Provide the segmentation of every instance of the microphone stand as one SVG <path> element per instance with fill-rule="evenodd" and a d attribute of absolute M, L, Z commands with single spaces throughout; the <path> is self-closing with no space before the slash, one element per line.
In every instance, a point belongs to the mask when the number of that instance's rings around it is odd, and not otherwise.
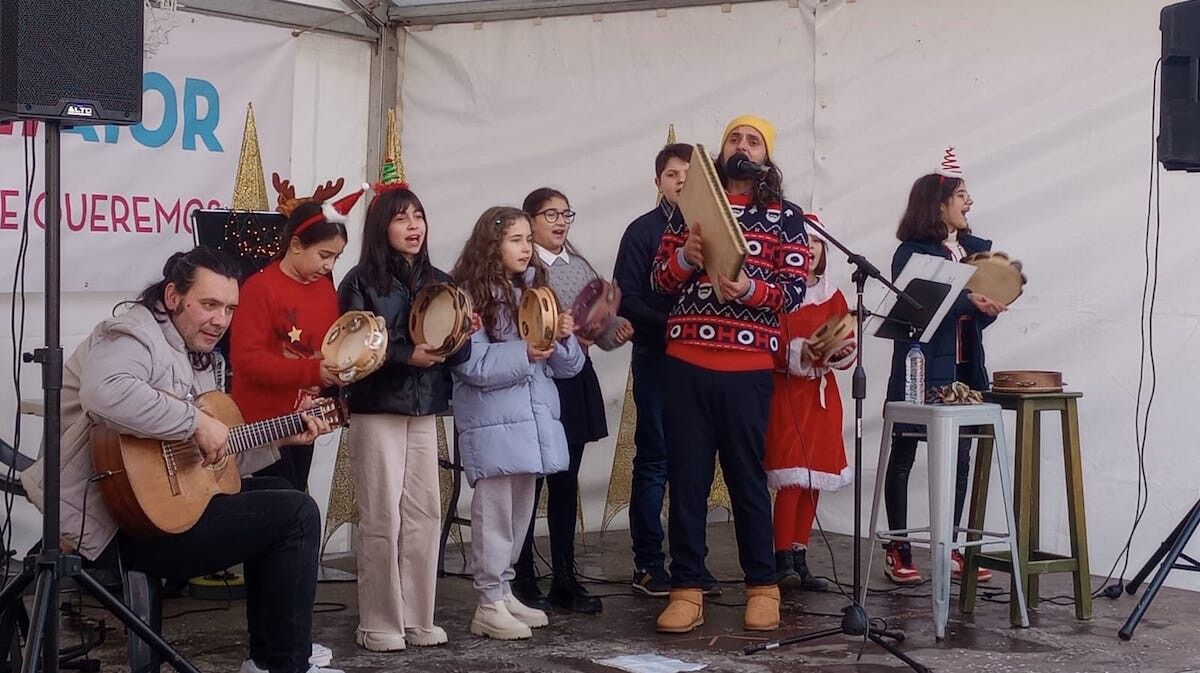
<path fill-rule="evenodd" d="M 861 573 L 862 455 L 863 406 L 867 388 L 867 378 L 863 363 L 863 348 L 866 341 L 862 334 L 867 313 L 864 306 L 864 289 L 868 278 L 875 279 L 916 309 L 921 310 L 921 304 L 898 288 L 861 254 L 855 253 L 820 225 L 806 219 L 804 224 L 818 233 L 830 244 L 846 255 L 847 261 L 856 268 L 852 276 L 856 290 L 855 314 L 858 343 L 855 368 L 852 380 L 852 396 L 855 401 L 853 587 L 849 605 L 844 608 L 840 625 L 787 638 L 749 645 L 742 650 L 745 655 L 789 645 L 816 640 L 840 634 L 869 640 L 903 662 L 918 673 L 929 673 L 929 668 L 909 657 L 886 638 L 902 643 L 906 635 L 901 631 L 894 631 L 872 625 L 872 620 L 860 602 L 860 596 L 865 597 Z M 764 177 L 758 185 L 783 201 L 783 195 L 767 183 Z"/>

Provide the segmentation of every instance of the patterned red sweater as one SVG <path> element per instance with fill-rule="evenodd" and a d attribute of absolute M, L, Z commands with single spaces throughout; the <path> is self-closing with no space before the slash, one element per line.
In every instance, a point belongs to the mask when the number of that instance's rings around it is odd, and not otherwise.
<path fill-rule="evenodd" d="M 331 278 L 327 276 L 310 284 L 303 284 L 287 276 L 276 261 L 246 280 L 241 289 L 239 303 L 231 327 L 231 362 L 233 373 L 232 396 L 247 423 L 289 413 L 294 410 L 300 389 L 320 386 L 320 348 L 327 331 L 340 314 L 337 295 Z"/>
<path fill-rule="evenodd" d="M 683 257 L 682 247 L 688 235 L 687 225 L 680 222 L 671 222 L 663 236 L 653 270 L 652 283 L 658 292 L 680 295 L 667 321 L 667 353 L 697 366 L 720 371 L 753 371 L 774 369 L 772 354 L 780 348 L 779 314 L 800 306 L 806 289 L 805 281 L 811 258 L 804 226 L 803 210 L 791 202 L 775 203 L 766 209 L 752 205 L 749 195 L 731 195 L 727 198 L 747 240 L 748 252 L 744 268 L 752 286 L 745 297 L 722 304 L 718 300 L 705 270 L 690 267 Z"/>

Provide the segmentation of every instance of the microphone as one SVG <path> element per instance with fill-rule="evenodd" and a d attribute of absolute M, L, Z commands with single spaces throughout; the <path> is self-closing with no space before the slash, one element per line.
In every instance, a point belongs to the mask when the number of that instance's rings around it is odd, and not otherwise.
<path fill-rule="evenodd" d="M 726 173 L 731 177 L 735 179 L 749 179 L 766 175 L 772 171 L 771 167 L 751 161 L 743 152 L 737 152 L 728 159 L 726 165 Z"/>

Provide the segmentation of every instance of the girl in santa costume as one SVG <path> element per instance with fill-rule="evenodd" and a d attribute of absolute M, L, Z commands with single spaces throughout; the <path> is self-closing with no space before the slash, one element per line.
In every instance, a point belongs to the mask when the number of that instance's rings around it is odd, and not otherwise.
<path fill-rule="evenodd" d="M 440 512 L 436 415 L 448 410 L 452 386 L 449 368 L 465 361 L 471 352 L 469 344 L 445 358 L 430 352 L 435 345 L 413 344 L 408 325 L 415 294 L 428 285 L 453 282 L 449 275 L 433 266 L 429 257 L 425 209 L 416 194 L 399 178 L 391 160 L 384 168 L 385 180 L 377 184 L 365 218 L 359 263 L 349 271 L 338 288 L 342 311 L 365 310 L 385 318 L 389 338 L 384 365 L 374 373 L 349 385 L 345 395 L 352 417 L 348 432 L 359 515 L 358 586 L 359 616 L 356 640 L 360 646 L 373 651 L 403 651 L 407 645 L 430 646 L 447 642 L 446 631 L 433 623 L 437 572 Z"/>
<path fill-rule="evenodd" d="M 585 446 L 607 436 L 604 401 L 597 376 L 587 350 L 593 343 L 577 335 L 585 353 L 585 364 L 578 376 L 556 380 L 562 412 L 562 423 L 567 436 L 570 464 L 568 470 L 545 477 L 548 492 L 548 518 L 553 576 L 548 603 L 573 612 L 596 613 L 602 610 L 601 599 L 590 594 L 576 578 L 574 553 L 580 468 Z M 598 278 L 596 271 L 566 237 L 576 216 L 564 193 L 544 186 L 526 195 L 522 208 L 531 220 L 535 254 L 547 269 L 547 281 L 563 308 L 569 309 L 588 284 Z M 537 583 L 533 557 L 533 527 L 531 523 L 516 570 L 514 593 L 525 603 L 539 607 L 545 603 Z M 593 345 L 607 351 L 619 347 L 632 336 L 632 326 L 624 317 L 613 316 Z M 536 503 L 542 489 L 540 480 L 534 494 Z"/>
<path fill-rule="evenodd" d="M 346 215 L 363 193 L 361 189 L 333 203 L 303 202 L 292 210 L 281 238 L 281 247 L 270 264 L 246 280 L 240 291 L 240 303 L 231 324 L 232 397 L 248 423 L 292 412 L 303 394 L 339 384 L 338 377 L 321 358 L 321 345 L 327 331 L 340 315 L 337 295 L 330 275 L 347 242 Z M 279 461 L 255 474 L 283 477 L 297 490 L 305 490 L 312 459 L 313 445 L 288 447 Z"/>
<path fill-rule="evenodd" d="M 534 252 L 529 217 L 517 208 L 493 207 L 481 214 L 451 274 L 471 297 L 483 326 L 472 335 L 470 359 L 454 369 L 454 408 L 459 450 L 466 478 L 473 489 L 471 515 L 473 584 L 479 600 L 470 627 L 472 634 L 505 640 L 531 638 L 531 629 L 548 625 L 546 613 L 523 604 L 513 593 L 514 564 L 520 555 L 534 505 L 536 478 L 568 469 L 567 439 L 560 421 L 558 391 L 552 379 L 574 377 L 584 368 L 584 354 L 573 333 L 575 324 L 569 312 L 560 313 L 555 326 L 555 340 L 546 348 L 521 340 L 518 311 L 524 292 L 547 285 L 546 271 Z"/>
<path fill-rule="evenodd" d="M 916 180 L 910 191 L 908 205 L 896 231 L 900 243 L 892 260 L 892 278 L 899 275 L 913 254 L 923 254 L 958 261 L 974 253 L 990 250 L 993 242 L 972 235 L 966 218 L 973 204 L 954 150 L 949 147 L 938 170 Z M 989 383 L 985 362 L 982 333 L 1007 307 L 984 296 L 964 289 L 927 344 L 919 344 L 924 356 L 927 387 L 940 387 L 959 381 L 976 390 L 987 390 Z M 889 529 L 907 529 L 908 479 L 915 457 L 920 427 L 897 423 L 893 430 L 889 461 L 885 477 L 884 497 Z M 911 584 L 923 581 L 913 561 L 909 542 L 892 542 L 887 545 L 884 572 L 888 578 L 899 584 Z M 960 522 L 965 503 L 970 469 L 970 438 L 959 438 L 954 516 L 954 526 Z M 894 344 L 891 373 L 888 384 L 887 401 L 905 400 L 905 361 L 912 344 L 896 340 Z M 954 578 L 962 575 L 963 557 L 955 550 L 951 563 Z M 992 576 L 988 569 L 979 569 L 979 581 L 986 581 Z"/>
<path fill-rule="evenodd" d="M 769 488 L 777 492 L 774 507 L 774 535 L 777 579 L 782 586 L 799 585 L 803 590 L 818 591 L 826 588 L 826 582 L 812 575 L 807 565 L 806 552 L 821 491 L 835 491 L 853 481 L 847 462 L 843 438 L 843 407 L 834 371 L 847 369 L 854 364 L 857 344 L 853 333 L 815 352 L 811 344 L 812 335 L 825 321 L 849 315 L 849 309 L 845 298 L 826 276 L 827 260 L 824 240 L 810 230 L 809 239 L 812 261 L 804 301 L 798 309 L 783 316 L 781 326 L 785 348 L 778 353 L 780 368 L 774 375 L 774 389 L 767 429 L 766 469 Z"/>

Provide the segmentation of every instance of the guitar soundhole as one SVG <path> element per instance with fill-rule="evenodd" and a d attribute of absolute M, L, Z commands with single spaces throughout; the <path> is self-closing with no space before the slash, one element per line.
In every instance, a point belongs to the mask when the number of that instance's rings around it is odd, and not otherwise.
<path fill-rule="evenodd" d="M 206 466 L 208 470 L 213 472 L 217 472 L 225 468 L 229 460 L 229 456 L 224 456 L 217 462 Z"/>

